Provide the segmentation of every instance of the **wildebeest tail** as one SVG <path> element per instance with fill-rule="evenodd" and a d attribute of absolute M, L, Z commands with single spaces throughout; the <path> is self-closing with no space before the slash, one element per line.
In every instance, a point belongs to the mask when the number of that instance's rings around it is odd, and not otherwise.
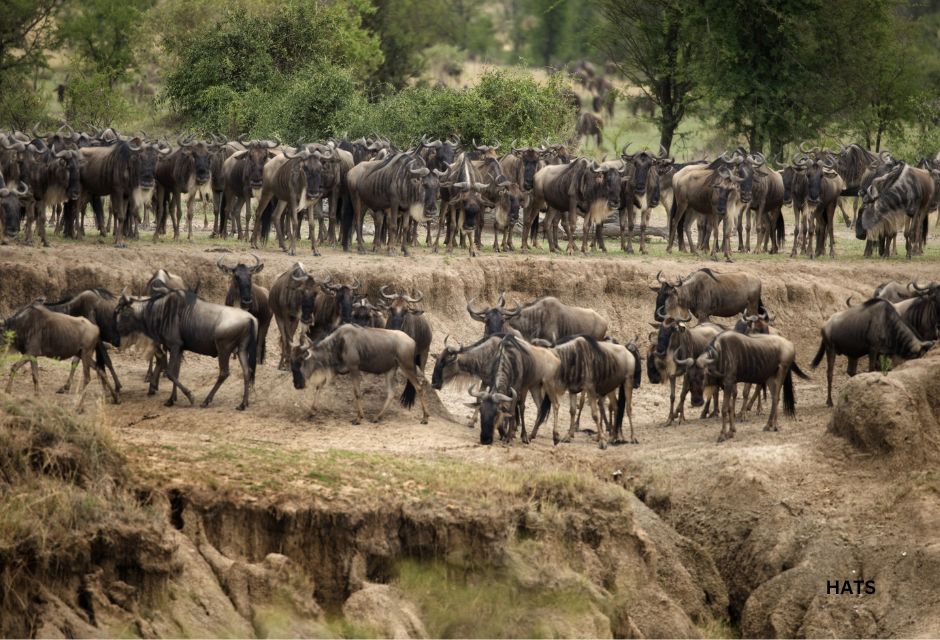
<path fill-rule="evenodd" d="M 642 378 L 642 359 L 639 351 L 636 345 L 631 342 L 626 345 L 627 350 L 633 355 L 635 363 L 632 386 L 635 389 L 639 388 Z"/>
<path fill-rule="evenodd" d="M 814 358 L 811 363 L 811 368 L 817 368 L 826 352 L 826 341 L 824 335 L 821 339 L 819 348 Z"/>
<path fill-rule="evenodd" d="M 273 214 L 276 203 L 276 198 L 271 198 L 271 199 L 263 212 L 262 211 L 260 222 L 261 225 L 260 230 L 261 237 L 264 242 L 268 241 L 269 234 L 273 219 Z"/>
<path fill-rule="evenodd" d="M 400 398 L 400 403 L 402 407 L 410 409 L 414 404 L 417 392 L 416 387 L 409 381 L 407 381 L 403 392 Z"/>
<path fill-rule="evenodd" d="M 669 213 L 668 220 L 671 228 L 676 225 L 677 203 L 677 198 L 674 197 Z"/>
<path fill-rule="evenodd" d="M 539 407 L 536 422 L 534 428 L 538 428 L 548 417 L 551 407 L 551 400 L 548 394 L 545 393 Z"/>
<path fill-rule="evenodd" d="M 625 382 L 622 382 L 619 388 L 617 402 L 617 407 L 614 426 L 615 428 L 615 433 L 619 435 L 621 430 L 625 414 L 626 400 L 626 393 Z"/>
<path fill-rule="evenodd" d="M 776 227 L 777 241 L 778 245 L 783 246 L 785 243 L 787 238 L 786 237 L 785 222 L 781 212 L 781 215 L 778 215 L 776 219 Z"/>
<path fill-rule="evenodd" d="M 254 383 L 257 364 L 257 348 L 258 344 L 257 337 L 257 322 L 253 317 L 250 326 L 248 348 L 249 379 L 251 383 Z"/>
<path fill-rule="evenodd" d="M 341 240 L 344 251 L 348 251 L 350 247 L 351 237 L 354 218 L 354 210 L 351 196 L 345 176 L 343 176 L 341 180 L 340 194 L 341 206 L 337 209 L 340 216 L 340 221 Z"/>
<path fill-rule="evenodd" d="M 794 364 L 790 369 L 788 369 L 784 379 L 783 390 L 783 398 L 784 412 L 786 416 L 791 417 L 795 416 L 795 396 L 792 376 Z"/>
<path fill-rule="evenodd" d="M 795 361 L 791 365 L 790 370 L 803 380 L 808 380 L 811 378 L 801 370 Z"/>
<path fill-rule="evenodd" d="M 103 371 L 109 359 L 103 342 L 99 340 L 95 347 L 95 366 L 97 370 Z"/>

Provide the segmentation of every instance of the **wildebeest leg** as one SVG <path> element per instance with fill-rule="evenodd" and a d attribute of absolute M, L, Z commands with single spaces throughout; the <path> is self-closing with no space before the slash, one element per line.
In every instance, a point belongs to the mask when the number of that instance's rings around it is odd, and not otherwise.
<path fill-rule="evenodd" d="M 610 426 L 607 422 L 604 409 L 604 397 L 592 394 L 589 400 L 591 404 L 592 417 L 597 427 L 597 441 L 599 449 L 606 449 L 608 444 L 608 433 Z"/>
<path fill-rule="evenodd" d="M 842 215 L 844 221 L 847 227 L 851 227 L 852 223 L 849 218 L 846 212 L 841 198 L 837 198 L 837 205 Z"/>
<path fill-rule="evenodd" d="M 770 386 L 771 400 L 771 406 L 767 424 L 763 431 L 778 431 L 778 405 L 782 379 L 782 376 L 779 372 L 775 377 L 767 382 Z M 783 366 L 784 376 L 789 366 Z"/>
<path fill-rule="evenodd" d="M 853 377 L 856 375 L 857 369 L 858 358 L 849 357 L 848 360 L 847 370 L 847 374 L 849 377 Z"/>
<path fill-rule="evenodd" d="M 32 357 L 24 355 L 22 358 L 11 366 L 10 375 L 8 382 L 6 386 L 6 393 L 9 394 L 12 392 L 12 386 L 15 374 L 20 368 L 26 364 L 31 361 Z"/>
<path fill-rule="evenodd" d="M 424 377 L 419 375 L 413 358 L 411 358 L 399 363 L 399 369 L 408 381 L 414 387 L 422 409 L 422 415 L 421 424 L 427 424 L 429 416 L 424 389 Z M 390 375 L 394 378 L 395 370 L 393 369 Z"/>
<path fill-rule="evenodd" d="M 187 211 L 186 215 L 187 223 L 187 239 L 192 242 L 192 230 L 193 212 L 195 204 L 195 193 L 187 194 L 187 205 L 186 203 Z M 204 223 L 203 228 L 207 227 L 207 222 L 205 218 L 205 207 L 203 207 L 204 217 Z"/>
<path fill-rule="evenodd" d="M 827 220 L 829 244 L 830 246 L 829 257 L 833 259 L 836 257 L 834 246 L 834 228 L 835 202 L 829 204 L 827 211 Z"/>
<path fill-rule="evenodd" d="M 793 245 L 792 245 L 790 257 L 796 257 L 798 248 L 800 241 L 800 217 L 799 212 L 796 207 L 793 207 L 794 220 L 793 235 Z"/>
<path fill-rule="evenodd" d="M 645 255 L 647 253 L 646 244 L 646 230 L 649 224 L 651 214 L 651 210 L 648 206 L 643 208 L 641 212 L 640 237 L 640 253 Z"/>
<path fill-rule="evenodd" d="M 174 233 L 174 241 L 179 241 L 179 231 L 182 215 L 181 196 L 181 192 L 175 190 L 172 194 L 172 207 L 171 211 L 173 218 L 172 218 Z"/>
<path fill-rule="evenodd" d="M 730 228 L 731 220 L 731 216 L 725 215 L 723 222 L 723 241 L 722 245 L 724 257 L 726 262 L 733 262 L 730 249 L 731 239 L 731 232 Z M 716 231 L 716 238 L 717 236 L 717 225 L 715 225 Z"/>
<path fill-rule="evenodd" d="M 674 376 L 670 376 L 669 380 L 670 386 L 670 407 L 667 422 L 662 426 L 670 426 L 675 419 L 676 380 Z"/>
<path fill-rule="evenodd" d="M 219 374 L 216 382 L 201 405 L 203 408 L 208 407 L 217 391 L 223 383 L 230 375 L 229 362 L 231 355 L 231 351 L 227 349 L 220 349 L 218 354 L 219 366 Z"/>
<path fill-rule="evenodd" d="M 83 404 L 87 386 L 90 381 L 90 371 L 92 364 L 92 351 L 84 348 L 81 353 L 81 358 L 83 366 L 83 379 L 76 405 L 76 410 L 81 411 Z M 36 391 L 38 395 L 38 364 L 34 359 L 31 363 L 33 371 L 33 378 Z"/>
<path fill-rule="evenodd" d="M 744 241 L 743 234 L 744 230 L 743 226 L 743 222 L 745 211 L 748 207 L 746 204 L 738 213 L 737 220 L 737 230 L 739 242 L 738 252 L 744 252 Z"/>
<path fill-rule="evenodd" d="M 580 419 L 583 408 L 585 401 L 585 396 L 582 392 L 578 397 L 579 398 L 577 416 L 575 420 L 575 431 L 580 430 Z"/>
<path fill-rule="evenodd" d="M 34 390 L 34 395 L 38 396 L 40 392 L 39 383 L 39 378 L 38 358 L 31 358 L 29 361 L 31 370 L 31 374 Z M 88 384 L 89 376 L 89 372 L 86 363 L 84 373 L 84 378 L 82 388 L 82 392 L 84 392 L 84 387 Z"/>
<path fill-rule="evenodd" d="M 621 249 L 630 255 L 634 253 L 632 245 L 632 238 L 635 216 L 635 210 L 632 203 L 628 203 L 625 208 L 621 213 L 620 219 L 621 237 Z"/>
<path fill-rule="evenodd" d="M 70 372 L 69 377 L 65 384 L 56 392 L 60 394 L 69 393 L 73 379 L 78 365 L 81 359 L 77 356 L 74 356 L 71 361 Z"/>
<path fill-rule="evenodd" d="M 176 399 L 177 389 L 181 390 L 189 401 L 191 405 L 195 405 L 195 399 L 190 390 L 179 381 L 179 374 L 181 365 L 182 351 L 182 347 L 175 347 L 170 349 L 169 362 L 166 370 L 166 374 L 174 386 L 170 398 L 165 404 L 168 406 L 172 406 Z"/>
<path fill-rule="evenodd" d="M 719 443 L 725 439 L 733 438 L 736 432 L 734 421 L 735 417 L 734 408 L 736 404 L 736 385 L 731 385 L 731 388 L 725 387 L 725 397 L 722 412 L 722 425 L 724 437 L 719 436 Z M 724 431 L 726 414 L 727 415 L 728 425 L 727 431 Z"/>
<path fill-rule="evenodd" d="M 575 232 L 578 218 L 577 213 L 577 202 L 576 198 L 572 197 L 569 199 L 567 215 L 568 227 L 566 231 L 567 242 L 566 255 L 574 255 L 575 251 Z M 587 229 L 587 225 L 585 225 L 585 236 Z"/>
<path fill-rule="evenodd" d="M 747 405 L 749 398 L 752 385 L 749 383 L 745 383 L 742 396 L 742 404 L 740 410 L 738 414 L 738 419 L 742 421 L 746 419 L 747 415 Z"/>

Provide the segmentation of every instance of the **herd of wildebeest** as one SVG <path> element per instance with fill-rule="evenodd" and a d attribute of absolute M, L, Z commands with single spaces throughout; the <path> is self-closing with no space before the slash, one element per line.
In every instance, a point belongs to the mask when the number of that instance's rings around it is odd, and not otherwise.
<path fill-rule="evenodd" d="M 213 206 L 213 236 L 238 238 L 256 249 L 274 227 L 280 248 L 295 256 L 304 218 L 313 255 L 323 243 L 364 251 L 363 228 L 367 211 L 373 218 L 373 251 L 406 252 L 419 244 L 422 224 L 426 225 L 425 243 L 437 251 L 442 231 L 449 251 L 459 242 L 475 256 L 485 224 L 492 227 L 494 251 L 514 250 L 514 228 L 521 226 L 521 251 L 538 245 L 540 234 L 551 251 L 561 251 L 560 233 L 571 255 L 581 217 L 581 251 L 606 251 L 604 225 L 611 217 L 619 227 L 620 249 L 632 254 L 637 211 L 639 251 L 645 253 L 651 209 L 662 204 L 668 213 L 668 246 L 731 260 L 733 235 L 737 231 L 739 251 L 778 252 L 788 239 L 781 209 L 790 204 L 794 214 L 791 255 L 823 256 L 835 256 L 835 215 L 837 206 L 857 237 L 867 240 L 865 255 L 897 253 L 896 235 L 903 231 L 908 258 L 924 251 L 930 214 L 940 202 L 940 161 L 927 157 L 913 167 L 886 152 L 874 153 L 854 143 L 834 150 L 801 144 L 789 164 L 738 148 L 713 159 L 678 164 L 665 150 L 629 152 L 629 144 L 613 161 L 574 156 L 571 144 L 513 145 L 501 156 L 498 145 L 424 138 L 402 151 L 380 136 L 288 145 L 276 140 L 229 140 L 219 135 L 179 135 L 174 143 L 140 134 L 125 136 L 112 129 L 78 132 L 65 125 L 53 133 L 0 132 L 0 208 L 3 218 L 3 243 L 19 235 L 30 244 L 34 227 L 42 243 L 47 244 L 47 224 L 66 237 L 82 236 L 89 202 L 100 234 L 112 233 L 119 246 L 152 224 L 154 240 L 170 232 L 178 240 L 182 225 L 191 240 L 195 201 Z M 853 223 L 842 205 L 841 196 L 853 197 Z M 108 219 L 102 202 L 110 200 Z"/>
<path fill-rule="evenodd" d="M 312 273 L 299 262 L 277 277 L 269 291 L 252 280 L 264 268 L 260 258 L 232 265 L 223 256 L 217 263 L 230 285 L 223 305 L 205 300 L 180 277 L 160 268 L 151 278 L 143 295 L 115 295 L 102 288 L 84 290 L 52 304 L 41 298 L 21 308 L 0 324 L 6 343 L 24 356 L 13 364 L 6 390 L 11 392 L 15 371 L 30 363 L 35 393 L 39 393 L 37 356 L 73 359 L 69 380 L 61 391 L 69 391 L 79 362 L 84 366 L 78 404 L 80 408 L 93 366 L 107 397 L 120 403 L 121 384 L 108 354 L 109 347 L 139 346 L 150 362 L 148 396 L 157 392 L 162 375 L 174 385 L 166 405 L 173 405 L 180 390 L 193 405 L 195 397 L 180 379 L 184 351 L 218 358 L 219 376 L 202 404 L 207 407 L 228 375 L 231 359 L 238 358 L 245 384 L 239 410 L 248 409 L 257 368 L 266 362 L 266 336 L 272 317 L 280 330 L 278 370 L 290 370 L 295 389 L 313 388 L 315 412 L 321 390 L 332 380 L 349 380 L 355 400 L 355 425 L 363 419 L 361 373 L 386 375 L 387 395 L 375 422 L 383 417 L 394 399 L 397 371 L 407 380 L 399 402 L 406 408 L 420 400 L 423 424 L 428 421 L 425 374 L 432 340 L 431 324 L 420 306 L 425 297 L 419 290 L 411 296 L 386 285 L 364 289 L 359 279 L 337 281 L 330 272 Z M 430 376 L 434 390 L 450 382 L 468 382 L 474 415 L 469 426 L 479 423 L 481 444 L 492 444 L 496 430 L 504 442 L 511 443 L 519 426 L 524 444 L 534 439 L 541 425 L 553 411 L 553 442 L 569 441 L 578 429 L 581 409 L 586 401 L 595 423 L 598 444 L 633 442 L 632 393 L 641 384 L 643 359 L 636 338 L 625 343 L 611 337 L 606 320 L 594 310 L 571 306 L 551 296 L 509 306 L 503 294 L 493 306 L 480 305 L 472 298 L 465 307 L 471 319 L 483 324 L 483 336 L 471 345 L 453 344 L 446 335 Z M 778 402 L 782 391 L 784 412 L 792 417 L 796 403 L 792 376 L 807 377 L 797 364 L 796 347 L 773 327 L 773 315 L 763 304 L 759 277 L 701 269 L 671 281 L 660 273 L 651 288 L 656 297 L 647 357 L 647 373 L 650 383 L 670 383 L 670 404 L 667 424 L 683 420 L 687 394 L 693 407 L 704 406 L 701 419 L 717 415 L 722 392 L 720 441 L 735 436 L 735 421 L 766 399 L 770 408 L 765 430 L 778 430 Z M 848 356 L 848 375 L 855 375 L 858 358 L 868 356 L 870 370 L 880 370 L 886 357 L 896 360 L 919 358 L 936 343 L 940 320 L 940 283 L 892 282 L 879 286 L 870 299 L 834 314 L 821 329 L 821 342 L 811 367 L 827 358 L 828 405 L 832 406 L 832 375 L 836 355 Z M 569 430 L 563 437 L 557 427 L 560 399 L 569 393 Z M 526 430 L 525 399 L 530 396 L 539 410 L 530 430 Z M 732 328 L 711 321 L 712 316 L 737 320 Z M 736 408 L 738 384 L 744 384 L 741 408 Z M 624 418 L 630 425 L 629 437 L 623 434 Z M 676 403 L 676 385 L 681 379 L 681 392 Z"/>

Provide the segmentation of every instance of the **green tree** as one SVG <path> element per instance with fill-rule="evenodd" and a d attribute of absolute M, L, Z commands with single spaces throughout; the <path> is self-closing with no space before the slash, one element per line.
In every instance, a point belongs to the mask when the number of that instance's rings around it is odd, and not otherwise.
<path fill-rule="evenodd" d="M 0 8 L 0 72 L 16 69 L 21 70 L 44 64 L 44 51 L 51 45 L 54 35 L 54 18 L 64 4 L 64 0 L 5 0 Z"/>
<path fill-rule="evenodd" d="M 667 151 L 671 149 L 676 130 L 698 98 L 692 67 L 692 58 L 700 37 L 688 15 L 691 4 L 678 0 L 597 0 L 598 10 L 603 19 L 596 35 L 597 43 L 631 83 L 641 88 L 659 109 L 657 119 L 660 132 L 660 143 Z"/>
<path fill-rule="evenodd" d="M 114 83 L 123 79 L 128 71 L 135 66 L 133 47 L 140 37 L 143 25 L 142 15 L 153 4 L 153 0 L 85 0 L 71 5 L 61 18 L 58 33 L 62 42 L 76 52 L 80 62 L 92 72 L 106 76 L 109 88 L 113 88 Z"/>

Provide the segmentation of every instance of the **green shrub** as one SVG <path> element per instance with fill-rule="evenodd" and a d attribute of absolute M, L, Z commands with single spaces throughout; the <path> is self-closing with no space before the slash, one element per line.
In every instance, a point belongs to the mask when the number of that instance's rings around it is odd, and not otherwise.
<path fill-rule="evenodd" d="M 104 73 L 77 74 L 70 80 L 65 94 L 64 107 L 66 120 L 74 127 L 84 129 L 117 125 L 127 119 L 131 113 L 130 105 L 122 93 L 111 89 L 111 82 L 108 75 Z"/>
<path fill-rule="evenodd" d="M 38 91 L 34 90 L 31 83 L 24 75 L 13 72 L 8 72 L 0 76 L 0 84 L 3 88 L 0 92 L 0 127 L 14 129 L 28 130 L 33 124 L 45 122 L 46 114 L 46 103 L 44 98 Z"/>

